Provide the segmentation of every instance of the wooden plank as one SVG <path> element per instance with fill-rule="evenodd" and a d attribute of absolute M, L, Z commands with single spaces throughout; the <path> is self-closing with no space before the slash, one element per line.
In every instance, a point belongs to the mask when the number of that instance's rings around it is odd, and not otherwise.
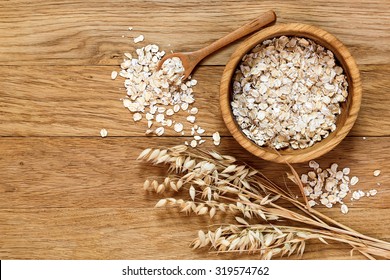
<path fill-rule="evenodd" d="M 193 250 L 189 248 L 189 244 L 196 236 L 199 229 L 206 230 L 209 222 L 205 217 L 186 216 L 163 209 L 97 208 L 93 209 L 79 208 L 59 208 L 45 209 L 36 208 L 32 209 L 0 209 L 0 236 L 0 259 L 7 259 L 258 259 L 259 255 L 235 254 L 210 254 L 205 250 Z M 361 213 L 367 213 L 367 209 L 363 208 L 353 212 L 346 216 L 340 216 L 336 210 L 328 211 L 329 216 L 336 216 L 339 221 L 367 235 L 389 241 L 390 224 L 389 213 L 387 209 L 371 209 L 368 215 Z M 350 248 L 344 244 L 331 243 L 327 245 L 317 242 L 309 242 L 303 259 L 359 259 L 364 258 L 357 253 L 350 257 Z"/>
<path fill-rule="evenodd" d="M 147 126 L 145 120 L 137 124 L 133 122 L 131 115 L 123 106 L 119 99 L 125 96 L 123 88 L 123 79 L 119 78 L 112 82 L 109 74 L 117 67 L 105 66 L 94 67 L 88 66 L 2 66 L 0 70 L 0 74 L 3 78 L 1 82 L 0 93 L 0 136 L 98 136 L 101 128 L 106 128 L 111 136 L 143 136 Z M 356 124 L 351 132 L 352 136 L 390 136 L 390 112 L 388 108 L 390 104 L 390 80 L 386 77 L 390 76 L 390 64 L 386 65 L 364 65 L 360 66 L 363 83 L 363 100 L 361 110 Z M 219 107 L 219 83 L 224 67 L 205 67 L 199 67 L 194 76 L 199 81 L 195 89 L 196 105 L 200 110 L 197 116 L 197 124 L 206 129 L 207 135 L 211 135 L 214 131 L 219 131 L 223 135 L 230 135 L 226 129 L 222 119 Z M 166 129 L 166 135 L 179 136 L 173 129 Z M 182 116 L 177 119 L 187 123 L 187 136 L 191 126 Z"/>
<path fill-rule="evenodd" d="M 145 43 L 159 43 L 165 50 L 186 51 L 195 50 L 207 45 L 271 8 L 275 10 L 278 16 L 278 23 L 299 22 L 316 25 L 332 33 L 349 47 L 359 64 L 390 64 L 389 50 L 390 6 L 388 0 L 364 1 L 352 2 L 348 0 L 332 0 L 325 2 L 318 0 L 308 2 L 301 0 L 288 3 L 281 1 L 203 1 L 183 1 L 178 6 L 177 1 L 114 1 L 95 1 L 92 6 L 89 2 L 72 0 L 60 2 L 46 1 L 3 1 L 0 6 L 0 65 L 117 65 L 125 51 L 133 48 L 132 38 L 142 33 L 147 37 Z M 232 45 L 203 62 L 208 65 L 224 65 L 236 45 Z M 127 31 L 128 26 L 134 26 L 134 32 Z"/>
<path fill-rule="evenodd" d="M 4 137 L 0 139 L 0 208 L 51 208 L 55 207 L 116 208 L 132 207 L 136 209 L 153 207 L 160 197 L 146 192 L 141 188 L 145 179 L 156 178 L 162 181 L 166 174 L 166 168 L 154 167 L 135 160 L 142 150 L 148 147 L 168 147 L 183 143 L 184 139 L 169 137 L 160 137 L 101 138 L 49 137 L 38 138 Z M 351 167 L 351 176 L 357 175 L 360 179 L 359 184 L 351 189 L 367 191 L 374 188 L 379 191 L 376 197 L 367 198 L 351 203 L 349 195 L 345 201 L 353 212 L 354 207 L 381 208 L 389 210 L 390 198 L 389 186 L 390 178 L 390 149 L 388 137 L 370 138 L 365 139 L 357 138 L 348 138 L 332 151 L 317 160 L 323 168 L 327 168 L 334 162 L 338 163 L 340 168 Z M 208 150 L 215 149 L 223 153 L 235 156 L 260 170 L 271 179 L 281 185 L 287 184 L 295 194 L 300 194 L 285 175 L 288 168 L 283 165 L 271 163 L 255 158 L 243 149 L 230 137 L 224 137 L 220 147 L 215 148 L 210 138 L 201 147 Z M 306 164 L 294 164 L 299 174 L 310 171 Z M 379 177 L 374 177 L 373 172 L 377 168 L 383 172 Z"/>

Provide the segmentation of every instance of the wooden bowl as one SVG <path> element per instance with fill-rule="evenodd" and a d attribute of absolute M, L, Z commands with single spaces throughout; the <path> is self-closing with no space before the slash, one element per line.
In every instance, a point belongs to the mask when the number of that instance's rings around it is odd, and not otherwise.
<path fill-rule="evenodd" d="M 314 26 L 296 23 L 290 24 L 280 24 L 269 27 L 262 30 L 241 43 L 231 57 L 225 68 L 221 81 L 220 90 L 220 104 L 223 118 L 226 125 L 232 135 L 240 145 L 253 154 L 263 159 L 279 163 L 295 163 L 308 161 L 318 157 L 328 152 L 341 142 L 349 132 L 354 124 L 360 108 L 362 93 L 360 74 L 356 64 L 348 49 L 335 37 L 327 32 Z M 290 148 L 278 150 L 268 147 L 263 147 L 258 145 L 249 139 L 243 134 L 232 113 L 231 107 L 230 103 L 232 99 L 232 82 L 235 71 L 243 56 L 264 40 L 282 36 L 282 35 L 309 38 L 333 52 L 338 62 L 343 69 L 348 81 L 348 96 L 346 102 L 341 103 L 341 114 L 337 117 L 336 130 L 330 133 L 328 137 L 308 148 L 295 150 Z"/>

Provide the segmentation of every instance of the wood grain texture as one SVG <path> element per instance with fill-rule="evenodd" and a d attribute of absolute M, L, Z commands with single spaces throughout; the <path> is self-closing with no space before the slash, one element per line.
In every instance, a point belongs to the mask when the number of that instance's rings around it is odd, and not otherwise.
<path fill-rule="evenodd" d="M 0 136 L 98 136 L 101 128 L 106 128 L 111 136 L 143 136 L 147 127 L 145 120 L 136 125 L 133 121 L 130 113 L 123 106 L 119 99 L 125 96 L 123 85 L 124 80 L 118 77 L 114 82 L 110 79 L 111 70 L 118 68 L 109 66 L 0 66 L 1 85 L 0 90 Z M 390 136 L 390 93 L 388 89 L 390 85 L 390 65 L 362 65 L 360 69 L 363 83 L 363 100 L 357 121 L 350 134 L 354 136 Z M 224 67 L 202 66 L 195 71 L 194 78 L 198 80 L 198 85 L 194 88 L 196 101 L 195 106 L 199 107 L 198 123 L 205 128 L 208 136 L 217 130 L 223 135 L 230 135 L 223 122 L 219 105 L 219 86 Z M 167 130 L 167 135 L 178 136 L 173 130 Z"/>
<path fill-rule="evenodd" d="M 274 9 L 280 23 L 300 22 L 317 26 L 333 34 L 346 45 L 358 63 L 363 83 L 363 95 L 362 106 L 357 121 L 350 134 L 339 146 L 319 159 L 320 164 L 326 166 L 333 162 L 350 167 L 353 175 L 360 177 L 359 189 L 367 190 L 377 187 L 379 195 L 350 204 L 350 214 L 342 215 L 338 208 L 320 210 L 341 222 L 365 234 L 390 241 L 390 164 L 390 110 L 390 32 L 390 2 L 386 0 L 274 1 L 245 0 L 241 1 L 190 1 L 164 0 L 153 1 L 103 0 L 87 1 L 65 0 L 40 0 L 35 1 L 15 0 L 0 2 L 0 259 L 257 259 L 258 255 L 210 254 L 205 251 L 192 251 L 187 246 L 198 230 L 206 228 L 209 220 L 204 217 L 186 217 L 173 210 L 153 209 L 159 196 L 142 191 L 141 184 L 147 176 L 160 177 L 165 175 L 165 169 L 142 164 L 134 160 L 141 150 L 148 146 L 170 146 L 184 142 L 190 134 L 181 137 L 169 130 L 164 137 L 144 137 L 145 125 L 135 125 L 129 112 L 124 109 L 119 99 L 124 96 L 123 79 L 110 80 L 110 72 L 117 69 L 124 53 L 148 43 L 157 43 L 166 51 L 194 51 L 209 44 L 270 9 Z M 214 147 L 209 136 L 203 147 L 234 155 L 263 171 L 281 184 L 290 184 L 292 191 L 296 191 L 284 176 L 285 166 L 263 161 L 250 155 L 236 143 L 224 126 L 218 101 L 219 85 L 224 66 L 239 43 L 234 43 L 204 60 L 193 76 L 200 82 L 195 88 L 196 105 L 199 109 L 198 124 L 205 128 L 208 136 L 217 130 L 224 136 L 220 147 Z M 350 259 L 349 247 L 334 243 L 327 245 L 312 241 L 307 247 L 304 259 Z M 146 35 L 145 41 L 135 46 L 132 42 L 140 34 Z M 99 130 L 104 127 L 110 135 L 105 139 L 99 138 Z M 308 171 L 306 164 L 296 164 L 298 173 Z M 380 168 L 383 173 L 378 177 L 373 177 L 372 171 Z M 352 259 L 361 259 L 361 255 L 354 255 Z"/>
<path fill-rule="evenodd" d="M 1 196 L 0 209 L 15 208 L 69 208 L 74 207 L 97 208 L 106 208 L 131 207 L 136 209 L 153 207 L 159 197 L 147 194 L 142 190 L 143 181 L 148 178 L 165 178 L 166 168 L 154 167 L 135 160 L 142 150 L 148 147 L 167 147 L 180 144 L 188 138 L 166 137 L 119 137 L 107 138 L 51 137 L 33 138 L 5 137 L 0 139 L 0 161 L 1 179 L 0 190 Z M 342 167 L 351 167 L 351 174 L 360 177 L 360 184 L 355 187 L 366 191 L 373 188 L 378 190 L 379 196 L 352 203 L 351 207 L 370 207 L 387 209 L 390 202 L 390 192 L 387 184 L 390 180 L 390 146 L 386 145 L 387 137 L 374 137 L 365 139 L 357 138 L 349 138 L 344 141 L 334 150 L 317 160 L 322 166 L 327 168 L 335 161 Z M 282 185 L 287 184 L 296 194 L 298 191 L 284 174 L 289 170 L 286 166 L 264 161 L 253 156 L 238 145 L 232 137 L 224 137 L 218 150 L 223 153 L 230 154 L 262 171 L 266 176 Z M 307 163 L 294 165 L 299 173 L 308 172 Z M 208 150 L 215 149 L 209 137 L 201 147 Z M 381 177 L 374 177 L 372 172 L 376 169 L 382 170 Z M 145 175 L 145 169 L 150 171 Z M 381 183 L 380 188 L 375 184 Z"/>
<path fill-rule="evenodd" d="M 4 226 L 0 227 L 0 255 L 2 259 L 260 259 L 258 255 L 217 254 L 209 253 L 205 250 L 194 251 L 189 248 L 189 244 L 196 236 L 199 229 L 207 229 L 207 221 L 202 217 L 187 217 L 172 211 L 167 215 L 165 210 L 120 208 L 55 208 L 45 209 L 36 208 L 32 209 L 0 209 L 0 223 Z M 363 233 L 383 239 L 389 240 L 389 215 L 388 211 L 383 209 L 374 209 L 369 213 L 373 216 L 360 214 L 366 209 L 362 208 L 352 212 L 347 216 L 340 216 L 335 208 L 326 212 L 329 216 L 337 218 L 341 222 Z M 327 245 L 316 242 L 309 242 L 303 259 L 350 259 L 350 248 L 342 244 L 331 243 Z M 362 259 L 361 255 L 354 254 L 352 259 Z M 384 219 L 376 219 L 372 217 L 388 217 Z"/>
<path fill-rule="evenodd" d="M 225 35 L 269 9 L 275 10 L 279 23 L 298 22 L 317 25 L 333 34 L 349 47 L 358 64 L 390 64 L 390 32 L 390 3 L 386 0 L 362 0 L 358 1 L 342 0 L 332 0 L 325 2 L 320 0 L 308 1 L 299 0 L 291 1 L 233 1 L 181 1 L 179 6 L 175 0 L 163 1 L 129 1 L 125 0 L 117 1 L 111 0 L 85 1 L 69 0 L 60 2 L 46 0 L 28 1 L 19 0 L 15 1 L 2 1 L 0 8 L 1 27 L 0 32 L 0 65 L 117 65 L 121 59 L 123 52 L 127 50 L 132 39 L 141 33 L 146 36 L 146 42 L 158 43 L 166 50 L 171 49 L 178 52 L 196 50 L 207 45 Z M 236 43 L 203 62 L 208 65 L 224 65 L 235 48 Z M 134 27 L 133 33 L 127 30 L 128 25 Z"/>

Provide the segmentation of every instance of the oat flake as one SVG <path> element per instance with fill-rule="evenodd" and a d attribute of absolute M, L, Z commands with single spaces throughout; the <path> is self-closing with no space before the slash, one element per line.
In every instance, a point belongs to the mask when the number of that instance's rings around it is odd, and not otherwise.
<path fill-rule="evenodd" d="M 341 207 L 341 211 L 343 214 L 347 214 L 349 210 L 347 205 L 345 204 L 344 203 Z"/>
<path fill-rule="evenodd" d="M 104 128 L 100 130 L 100 134 L 102 138 L 107 137 L 108 133 L 106 129 L 105 130 Z"/>
<path fill-rule="evenodd" d="M 135 113 L 133 116 L 133 120 L 136 121 L 136 122 L 141 120 L 142 119 L 142 115 L 139 113 Z"/>
<path fill-rule="evenodd" d="M 143 41 L 144 40 L 144 36 L 142 35 L 137 36 L 139 37 L 134 38 L 134 43 L 138 43 Z"/>
<path fill-rule="evenodd" d="M 164 133 L 164 127 L 158 127 L 155 131 L 156 135 L 159 136 L 163 135 Z"/>
<path fill-rule="evenodd" d="M 197 146 L 197 141 L 195 140 L 193 140 L 190 142 L 190 146 L 194 148 Z"/>
<path fill-rule="evenodd" d="M 177 132 L 181 132 L 183 129 L 183 125 L 180 123 L 175 123 L 174 126 L 174 130 Z"/>
<path fill-rule="evenodd" d="M 350 184 L 353 186 L 357 184 L 359 180 L 358 177 L 354 176 L 351 178 Z"/>
<path fill-rule="evenodd" d="M 114 80 L 115 80 L 118 74 L 118 72 L 116 71 L 112 71 L 111 75 L 111 79 Z"/>

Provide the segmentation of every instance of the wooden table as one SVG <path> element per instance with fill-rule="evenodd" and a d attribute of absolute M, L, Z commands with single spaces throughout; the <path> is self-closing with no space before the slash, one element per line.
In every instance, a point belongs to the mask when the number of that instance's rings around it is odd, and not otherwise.
<path fill-rule="evenodd" d="M 174 211 L 152 208 L 159 197 L 142 191 L 142 182 L 148 177 L 163 175 L 164 171 L 135 161 L 136 156 L 146 147 L 178 144 L 191 137 L 177 137 L 172 131 L 161 137 L 145 137 L 145 125 L 136 125 L 119 100 L 124 96 L 123 79 L 110 80 L 111 70 L 117 70 L 125 52 L 134 52 L 132 39 L 140 34 L 146 35 L 144 43 L 157 43 L 162 49 L 178 51 L 195 50 L 208 44 L 271 8 L 278 14 L 278 23 L 299 22 L 316 25 L 337 36 L 350 50 L 359 65 L 363 82 L 363 102 L 357 122 L 350 134 L 339 146 L 317 161 L 323 166 L 329 166 L 333 161 L 350 168 L 360 179 L 359 188 L 365 190 L 375 188 L 379 191 L 376 197 L 362 199 L 351 204 L 348 215 L 341 214 L 338 207 L 331 209 L 317 208 L 325 213 L 360 232 L 390 241 L 390 145 L 390 4 L 388 0 L 366 1 L 331 0 L 324 1 L 108 1 L 25 1 L 17 0 L 0 2 L 0 259 L 258 259 L 257 255 L 209 254 L 205 251 L 193 251 L 187 246 L 199 229 L 206 229 L 208 218 L 187 217 Z M 203 148 L 212 148 L 211 133 L 219 131 L 223 137 L 218 151 L 226 152 L 250 163 L 272 178 L 282 178 L 286 167 L 256 159 L 246 152 L 231 138 L 222 121 L 218 100 L 219 82 L 224 66 L 237 44 L 233 44 L 205 60 L 193 75 L 199 82 L 195 89 L 199 124 L 207 130 L 207 140 Z M 327 246 L 316 242 L 310 242 L 303 259 L 350 259 L 348 246 L 331 243 Z M 109 136 L 103 139 L 98 135 L 101 128 L 107 128 Z M 298 172 L 308 171 L 307 164 L 296 164 Z M 375 168 L 383 172 L 378 178 L 373 176 Z M 363 258 L 356 253 L 352 258 Z"/>

